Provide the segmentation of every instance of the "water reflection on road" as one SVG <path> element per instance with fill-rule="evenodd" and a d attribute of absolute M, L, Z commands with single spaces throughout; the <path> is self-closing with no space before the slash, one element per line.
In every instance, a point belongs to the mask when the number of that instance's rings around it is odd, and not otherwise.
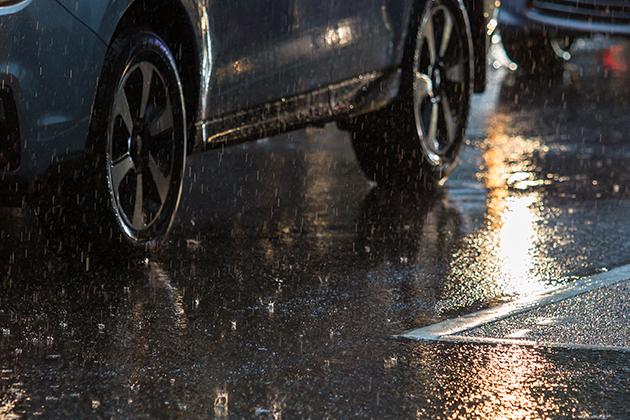
<path fill-rule="evenodd" d="M 626 121 L 629 99 L 616 93 L 625 80 L 619 70 L 589 90 L 587 80 L 573 75 L 549 83 L 513 73 L 492 74 L 489 95 L 475 100 L 485 108 L 487 129 L 477 122 L 460 165 L 443 188 L 431 193 L 381 189 L 365 179 L 356 164 L 348 135 L 331 124 L 192 157 L 178 221 L 165 250 L 145 260 L 131 260 L 118 252 L 97 252 L 88 247 L 60 247 L 61 239 L 39 223 L 32 208 L 1 209 L 0 239 L 0 417 L 92 418 L 113 416 L 133 418 L 279 418 L 432 417 L 449 413 L 456 417 L 520 418 L 550 413 L 600 415 L 599 406 L 615 414 L 614 400 L 592 398 L 594 394 L 620 396 L 611 387 L 628 375 L 606 357 L 531 349 L 407 343 L 390 339 L 393 334 L 544 289 L 609 266 L 627 263 L 629 223 L 618 217 L 630 208 L 624 169 L 627 160 L 624 127 L 599 120 Z"/>

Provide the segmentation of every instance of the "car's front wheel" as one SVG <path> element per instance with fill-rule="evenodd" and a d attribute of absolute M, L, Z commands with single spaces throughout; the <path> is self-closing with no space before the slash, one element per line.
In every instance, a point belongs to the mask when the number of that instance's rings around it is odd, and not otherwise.
<path fill-rule="evenodd" d="M 101 194 L 98 210 L 105 227 L 104 236 L 120 241 L 127 245 L 152 248 L 164 240 L 174 219 L 179 202 L 186 159 L 187 143 L 186 115 L 182 84 L 173 55 L 163 40 L 153 32 L 136 31 L 120 35 L 111 45 L 100 81 L 92 121 L 92 148 L 90 154 L 99 175 L 97 189 Z"/>
<path fill-rule="evenodd" d="M 368 177 L 380 183 L 431 186 L 443 181 L 453 169 L 458 159 L 465 136 L 469 105 L 473 90 L 473 49 L 471 29 L 466 10 L 460 0 L 431 0 L 426 3 L 423 13 L 419 15 L 409 45 L 399 96 L 392 106 L 382 111 L 357 118 L 353 125 L 353 143 L 358 160 Z"/>

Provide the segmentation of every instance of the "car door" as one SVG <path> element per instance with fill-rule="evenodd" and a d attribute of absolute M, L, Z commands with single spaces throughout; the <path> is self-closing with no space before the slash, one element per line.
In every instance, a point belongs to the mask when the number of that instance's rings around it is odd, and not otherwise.
<path fill-rule="evenodd" d="M 331 34 L 333 30 L 331 5 L 333 0 L 290 0 L 289 21 L 288 20 L 290 38 L 289 42 L 281 47 L 285 69 L 283 73 L 287 80 L 295 80 L 295 85 L 291 87 L 292 93 L 301 93 L 316 90 L 331 83 L 330 66 L 334 58 L 336 45 L 331 42 Z"/>
<path fill-rule="evenodd" d="M 281 98 L 286 90 L 286 85 L 294 81 L 286 80 L 280 76 L 286 65 L 278 59 L 278 48 L 289 41 L 290 34 L 288 28 L 289 0 L 225 0 L 208 3 L 213 35 L 212 47 L 213 65 L 210 94 L 210 100 L 213 105 L 213 114 L 217 115 L 246 109 Z"/>
<path fill-rule="evenodd" d="M 340 82 L 362 74 L 383 70 L 393 65 L 399 55 L 399 39 L 406 32 L 407 20 L 404 15 L 410 10 L 410 0 L 397 1 L 393 0 L 331 0 L 331 4 L 333 27 L 334 31 L 331 41 L 335 46 L 335 58 L 332 64 L 332 82 Z"/>
<path fill-rule="evenodd" d="M 330 0 L 315 1 L 311 0 L 242 0 L 224 3 L 222 10 L 215 7 L 213 12 L 215 26 L 213 31 L 218 42 L 212 43 L 216 59 L 213 73 L 214 85 L 210 92 L 220 113 L 242 110 L 314 90 L 328 84 L 331 78 L 330 64 L 333 57 L 331 45 L 326 44 L 325 35 L 330 28 Z"/>

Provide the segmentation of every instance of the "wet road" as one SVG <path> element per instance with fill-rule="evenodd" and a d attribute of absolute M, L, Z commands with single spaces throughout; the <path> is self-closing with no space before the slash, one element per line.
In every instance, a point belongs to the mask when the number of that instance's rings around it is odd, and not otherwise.
<path fill-rule="evenodd" d="M 493 344 L 411 341 L 391 336 L 572 283 L 578 279 L 630 263 L 629 178 L 630 74 L 627 70 L 627 45 L 601 40 L 580 45 L 566 72 L 551 79 L 512 72 L 497 63 L 487 93 L 475 99 L 468 144 L 460 164 L 442 189 L 429 194 L 382 190 L 364 178 L 355 160 L 349 136 L 330 124 L 192 157 L 180 212 L 169 242 L 160 253 L 144 261 L 127 260 L 117 252 L 78 246 L 39 223 L 32 208 L 1 208 L 0 224 L 0 418 L 452 418 L 626 418 L 630 401 L 628 352 Z M 590 304 L 605 313 L 606 298 L 593 298 Z M 627 294 L 622 284 L 616 296 Z M 617 61 L 610 65 L 611 50 Z"/>

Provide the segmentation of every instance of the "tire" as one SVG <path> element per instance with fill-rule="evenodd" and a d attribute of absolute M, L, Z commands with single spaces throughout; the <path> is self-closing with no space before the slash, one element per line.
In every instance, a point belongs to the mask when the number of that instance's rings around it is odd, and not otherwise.
<path fill-rule="evenodd" d="M 186 113 L 182 85 L 174 57 L 165 42 L 155 33 L 147 31 L 136 31 L 118 36 L 110 47 L 99 84 L 91 124 L 91 139 L 88 154 L 96 172 L 96 210 L 101 219 L 99 232 L 104 238 L 136 248 L 153 249 L 163 242 L 173 222 L 179 204 L 186 161 L 187 139 Z"/>
<path fill-rule="evenodd" d="M 470 100 L 473 92 L 474 76 L 472 33 L 466 10 L 460 0 L 429 0 L 426 4 L 423 11 L 414 22 L 403 65 L 403 77 L 398 97 L 391 106 L 380 111 L 355 118 L 352 126 L 353 144 L 359 163 L 367 177 L 381 184 L 406 187 L 431 187 L 443 182 L 455 167 L 464 141 Z"/>

